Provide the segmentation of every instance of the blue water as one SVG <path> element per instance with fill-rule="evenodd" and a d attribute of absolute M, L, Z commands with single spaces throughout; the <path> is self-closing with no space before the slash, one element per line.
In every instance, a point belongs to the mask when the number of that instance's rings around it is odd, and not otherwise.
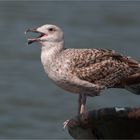
<path fill-rule="evenodd" d="M 77 95 L 66 92 L 54 85 L 47 77 L 40 62 L 40 48 L 38 44 L 34 44 L 30 46 L 27 46 L 24 32 L 27 28 L 36 27 L 48 23 L 59 25 L 64 30 L 65 36 L 65 43 L 66 47 L 79 48 L 103 48 L 114 49 L 119 53 L 131 56 L 137 60 L 140 60 L 140 2 L 132 1 L 125 1 L 121 2 L 109 1 L 105 1 L 81 2 L 48 2 L 42 1 L 38 2 L 32 1 L 28 2 L 24 1 L 20 2 L 16 1 L 0 2 L 0 138 L 13 138 L 22 139 L 29 138 L 27 139 L 35 138 L 40 139 L 44 138 L 61 139 L 71 138 L 66 130 L 63 130 L 62 125 L 63 121 L 76 115 L 77 111 Z M 87 105 L 87 110 L 104 107 L 121 106 L 137 107 L 140 106 L 140 96 L 134 95 L 127 91 L 118 89 L 111 89 L 103 92 L 101 96 L 93 98 L 88 98 Z"/>

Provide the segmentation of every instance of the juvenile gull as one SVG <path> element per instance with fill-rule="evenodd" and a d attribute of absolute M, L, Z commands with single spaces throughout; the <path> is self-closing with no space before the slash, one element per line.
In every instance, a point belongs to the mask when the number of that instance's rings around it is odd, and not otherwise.
<path fill-rule="evenodd" d="M 78 113 L 83 113 L 85 110 L 86 96 L 95 96 L 100 95 L 101 91 L 108 88 L 124 88 L 136 94 L 140 94 L 140 63 L 131 58 L 126 56 L 121 55 L 112 50 L 106 49 L 68 49 L 64 48 L 64 39 L 62 30 L 58 27 L 54 25 L 47 24 L 40 27 L 33 29 L 29 29 L 25 32 L 34 32 L 40 34 L 40 36 L 32 39 L 28 39 L 28 44 L 35 42 L 39 42 L 41 45 L 41 61 L 43 65 L 45 71 L 48 75 L 48 77 L 54 81 L 58 86 L 70 92 L 74 93 L 78 93 L 79 97 L 79 104 Z"/>

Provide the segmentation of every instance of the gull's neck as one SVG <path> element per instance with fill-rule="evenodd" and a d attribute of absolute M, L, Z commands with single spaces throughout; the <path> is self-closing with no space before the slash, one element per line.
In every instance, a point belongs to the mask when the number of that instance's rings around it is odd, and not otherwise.
<path fill-rule="evenodd" d="M 57 57 L 61 52 L 64 48 L 64 41 L 60 41 L 62 42 L 49 42 L 44 46 L 42 46 L 41 51 L 41 60 L 43 65 L 45 66 L 49 65 L 48 66 L 52 64 L 55 60 Z"/>

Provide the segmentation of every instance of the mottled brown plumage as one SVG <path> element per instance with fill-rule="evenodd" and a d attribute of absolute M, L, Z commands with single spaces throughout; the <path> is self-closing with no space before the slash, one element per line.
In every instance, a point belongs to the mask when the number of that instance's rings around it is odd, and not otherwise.
<path fill-rule="evenodd" d="M 122 83 L 121 82 L 126 79 L 130 76 L 138 72 L 140 68 L 139 65 L 139 63 L 131 58 L 124 56 L 121 55 L 112 50 L 104 49 L 65 49 L 60 56 L 65 58 L 65 60 L 68 60 L 70 69 L 72 74 L 78 77 L 82 80 L 84 80 L 95 84 L 107 86 L 105 87 L 109 88 L 118 87 L 122 87 Z"/>
<path fill-rule="evenodd" d="M 79 94 L 79 108 L 78 112 L 80 113 L 84 112 L 84 108 L 86 101 L 86 96 L 93 96 L 100 95 L 101 91 L 107 88 L 124 88 L 136 94 L 140 94 L 140 64 L 132 58 L 125 56 L 119 54 L 112 50 L 104 49 L 64 49 L 64 41 L 63 34 L 62 30 L 58 27 L 54 25 L 44 25 L 34 30 L 30 29 L 26 31 L 31 31 L 42 34 L 37 38 L 28 40 L 29 43 L 38 42 L 42 44 L 41 51 L 41 61 L 44 67 L 45 72 L 47 73 L 49 78 L 53 80 L 57 85 L 66 90 L 70 92 L 77 93 Z M 68 123 L 66 121 L 65 125 Z"/>

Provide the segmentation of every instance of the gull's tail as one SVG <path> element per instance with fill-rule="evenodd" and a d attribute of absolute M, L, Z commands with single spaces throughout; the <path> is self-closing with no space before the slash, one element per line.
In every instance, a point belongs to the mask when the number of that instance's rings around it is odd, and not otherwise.
<path fill-rule="evenodd" d="M 127 90 L 135 94 L 140 95 L 140 83 L 138 84 L 130 85 L 125 87 Z"/>
<path fill-rule="evenodd" d="M 135 73 L 130 76 L 126 79 L 125 80 L 125 86 L 124 84 L 125 89 L 126 89 L 131 92 L 135 94 L 140 95 L 140 63 L 131 58 L 127 57 L 128 58 L 125 57 L 124 59 L 128 59 L 126 60 L 128 64 L 135 72 Z"/>
<path fill-rule="evenodd" d="M 137 73 L 131 76 L 126 80 L 125 89 L 126 89 L 131 92 L 135 94 L 140 95 L 140 72 L 138 73 Z"/>

